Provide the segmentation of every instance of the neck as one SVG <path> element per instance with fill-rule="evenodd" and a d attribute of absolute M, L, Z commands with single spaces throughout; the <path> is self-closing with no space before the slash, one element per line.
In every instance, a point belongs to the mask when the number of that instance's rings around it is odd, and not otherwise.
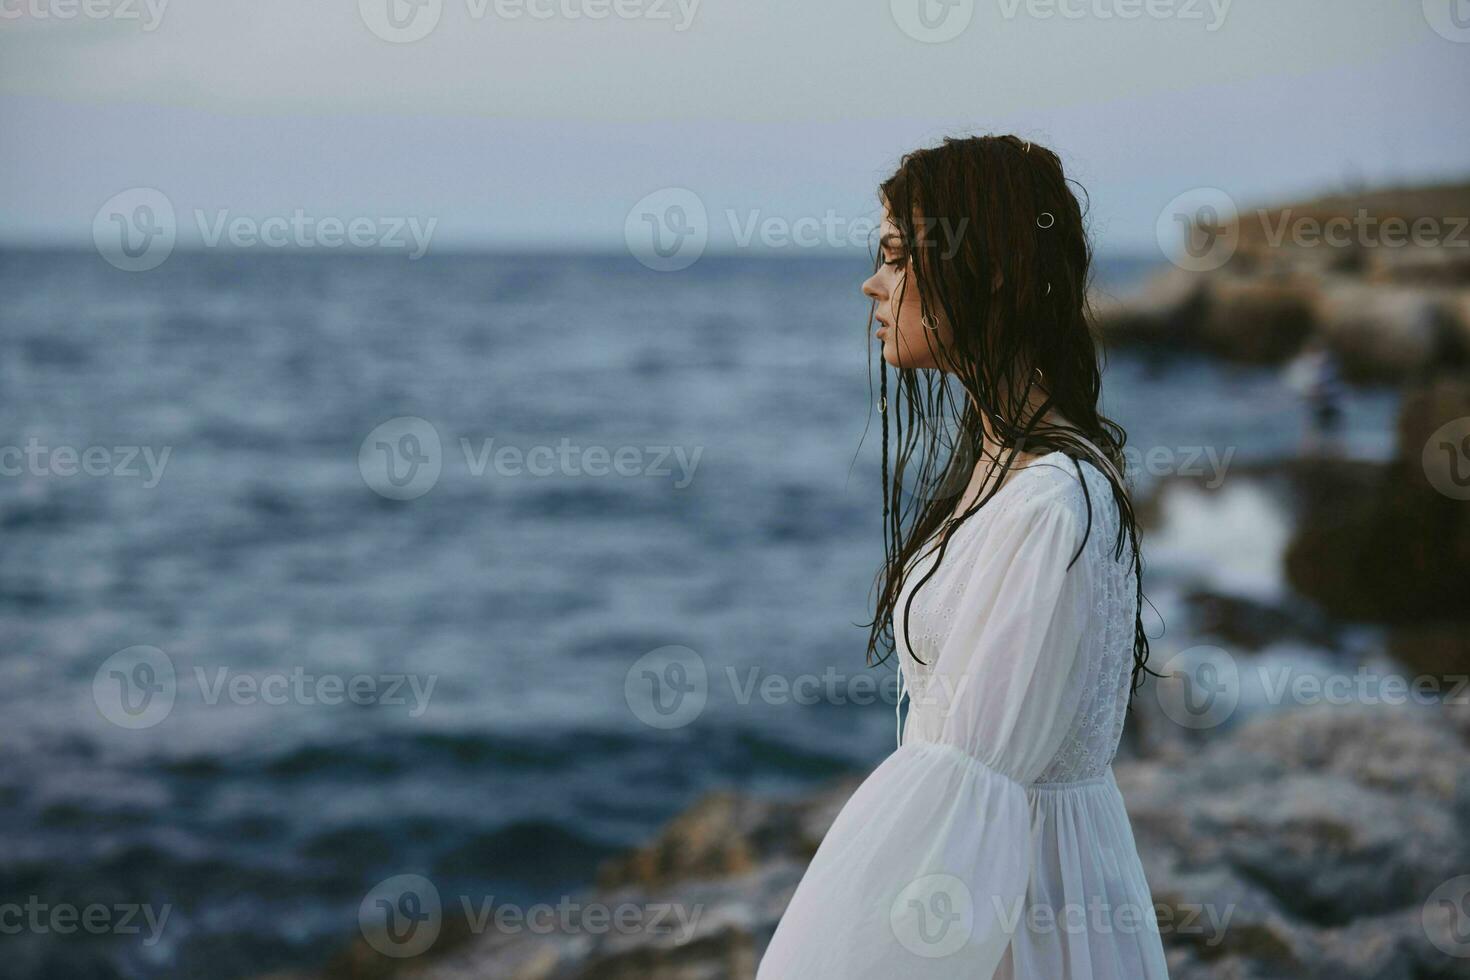
<path fill-rule="evenodd" d="M 1024 430 L 1030 422 L 1063 428 L 1074 428 L 1054 406 L 1048 407 L 1044 415 L 1038 418 L 1050 394 L 1038 383 L 1033 383 L 1028 390 L 1025 406 L 1015 424 Z M 996 433 L 997 421 L 979 405 L 971 394 L 970 402 L 980 421 L 982 443 L 981 448 L 982 462 L 997 460 L 1006 447 Z M 1015 446 L 1017 461 L 1036 455 L 1026 451 L 1024 445 Z"/>

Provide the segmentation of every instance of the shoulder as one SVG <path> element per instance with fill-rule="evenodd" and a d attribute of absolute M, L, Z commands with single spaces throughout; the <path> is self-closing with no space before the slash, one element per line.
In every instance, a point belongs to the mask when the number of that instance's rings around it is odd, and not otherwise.
<path fill-rule="evenodd" d="M 1107 475 L 1092 461 L 1072 458 L 1058 451 L 1038 458 L 1024 467 L 1014 478 L 1025 483 L 1015 488 L 1021 498 L 1013 512 L 1014 520 L 1023 527 L 1051 526 L 1080 546 L 1091 531 L 1112 526 L 1108 515 L 1117 513 L 1112 484 Z"/>

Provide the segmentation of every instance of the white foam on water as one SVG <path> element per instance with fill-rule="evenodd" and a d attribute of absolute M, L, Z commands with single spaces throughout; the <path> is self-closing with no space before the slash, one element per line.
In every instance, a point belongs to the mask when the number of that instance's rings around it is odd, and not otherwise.
<path fill-rule="evenodd" d="M 1161 490 L 1161 518 L 1156 529 L 1146 532 L 1144 558 L 1153 572 L 1175 581 L 1187 579 L 1210 591 L 1262 600 L 1276 600 L 1285 592 L 1283 560 L 1291 529 L 1291 520 L 1282 503 L 1260 483 L 1236 477 L 1213 492 L 1183 483 L 1166 484 Z"/>

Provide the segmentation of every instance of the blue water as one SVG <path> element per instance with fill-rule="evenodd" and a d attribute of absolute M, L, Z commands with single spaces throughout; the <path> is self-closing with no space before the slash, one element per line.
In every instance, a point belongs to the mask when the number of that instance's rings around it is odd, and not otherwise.
<path fill-rule="evenodd" d="M 8 939 L 7 969 L 74 976 L 241 976 L 319 961 L 356 935 L 358 902 L 385 876 L 429 874 L 442 891 L 530 900 L 579 888 L 602 858 L 637 842 L 705 790 L 721 786 L 779 793 L 876 762 L 892 743 L 892 700 L 863 705 L 741 696 L 741 683 L 835 672 L 843 691 L 892 672 L 863 668 L 863 618 L 879 548 L 878 458 L 866 372 L 865 259 L 706 258 L 681 273 L 657 274 L 624 257 L 343 257 L 177 254 L 151 273 L 124 274 L 89 253 L 0 252 L 0 443 L 100 451 L 111 462 L 105 475 L 72 474 L 64 464 L 0 475 L 0 902 L 148 903 L 172 909 L 160 940 L 29 933 Z M 1106 374 L 1105 405 L 1140 445 L 1236 447 L 1238 462 L 1293 453 L 1301 411 L 1272 371 L 1119 354 Z M 644 653 L 673 644 L 693 650 L 710 670 L 710 701 L 694 723 L 666 731 L 642 722 L 624 695 L 628 671 Z M 306 674 L 433 682 L 426 703 L 322 704 L 211 697 L 205 678 Z M 93 682 L 109 655 L 141 644 L 163 651 L 177 675 L 174 707 L 151 728 L 120 728 L 100 709 Z M 438 482 L 415 500 L 391 500 L 372 489 L 358 453 L 373 428 L 399 416 L 425 419 L 441 441 Z M 671 455 L 659 472 L 535 475 L 473 464 L 486 439 L 523 453 L 539 446 Z M 1392 398 L 1368 392 L 1348 406 L 1354 445 L 1367 456 L 1387 452 Z M 1119 290 L 1139 280 L 1147 263 L 1114 261 L 1100 271 Z M 113 470 L 133 446 L 132 474 Z M 143 450 L 165 464 L 153 480 Z M 673 449 L 698 463 L 681 473 Z"/>

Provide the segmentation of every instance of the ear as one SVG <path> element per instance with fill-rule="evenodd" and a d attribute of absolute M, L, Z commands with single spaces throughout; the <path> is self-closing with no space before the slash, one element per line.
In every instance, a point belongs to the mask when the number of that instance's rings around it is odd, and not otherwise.
<path fill-rule="evenodd" d="M 992 293 L 997 292 L 1000 288 L 1004 281 L 1000 266 L 996 266 L 992 279 Z"/>

